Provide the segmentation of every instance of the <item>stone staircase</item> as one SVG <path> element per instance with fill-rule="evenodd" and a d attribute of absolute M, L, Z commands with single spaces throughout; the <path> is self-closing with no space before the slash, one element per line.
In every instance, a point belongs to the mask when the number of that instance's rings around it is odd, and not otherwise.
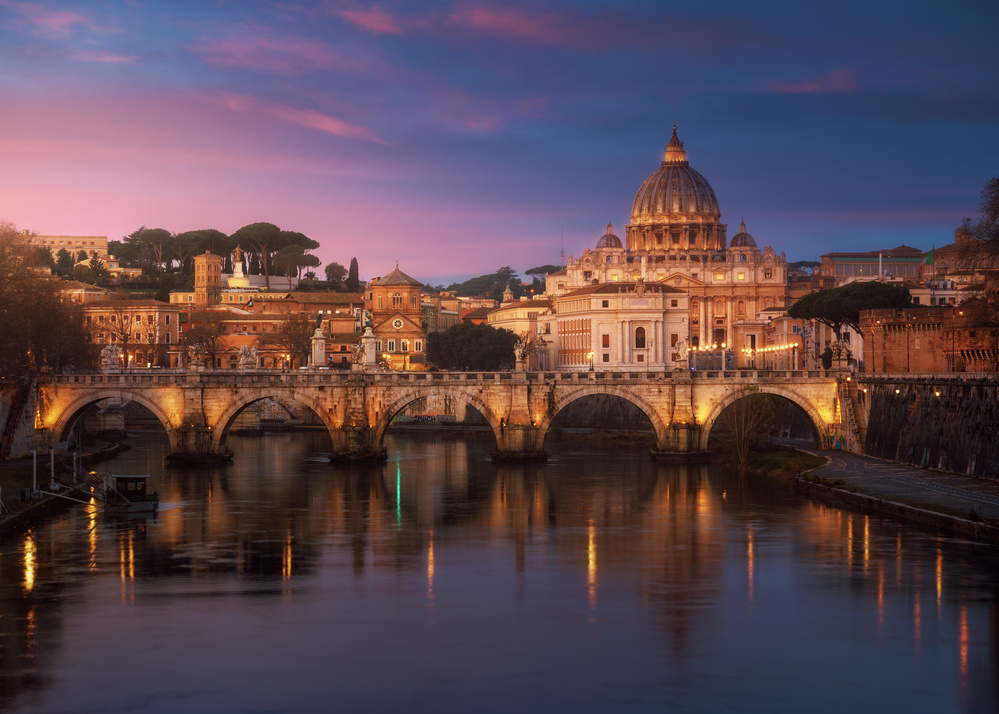
<path fill-rule="evenodd" d="M 35 381 L 29 376 L 25 382 L 16 386 L 12 395 L 10 410 L 0 441 L 0 460 L 6 460 L 10 455 L 16 430 L 23 417 L 24 410 Z"/>

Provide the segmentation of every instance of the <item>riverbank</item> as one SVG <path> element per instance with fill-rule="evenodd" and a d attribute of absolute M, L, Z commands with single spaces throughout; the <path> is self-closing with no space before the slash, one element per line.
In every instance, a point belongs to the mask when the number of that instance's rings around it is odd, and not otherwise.
<path fill-rule="evenodd" d="M 894 518 L 936 532 L 942 536 L 966 538 L 972 541 L 999 545 L 999 482 L 910 467 L 872 457 L 837 451 L 802 450 L 809 455 L 822 458 L 824 463 L 792 478 L 797 489 L 833 505 L 854 508 L 868 514 Z"/>

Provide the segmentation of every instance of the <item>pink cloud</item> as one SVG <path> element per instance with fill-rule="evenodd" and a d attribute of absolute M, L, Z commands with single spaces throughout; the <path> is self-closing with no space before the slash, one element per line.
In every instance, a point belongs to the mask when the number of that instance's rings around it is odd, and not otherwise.
<path fill-rule="evenodd" d="M 373 134 L 369 129 L 346 122 L 335 117 L 312 110 L 300 109 L 286 105 L 261 100 L 245 95 L 227 93 L 222 96 L 222 104 L 233 112 L 246 112 L 266 116 L 345 138 L 358 139 L 383 144 L 387 143 Z"/>
<path fill-rule="evenodd" d="M 524 39 L 547 44 L 557 44 L 559 36 L 554 29 L 559 26 L 553 14 L 529 13 L 513 9 L 494 9 L 486 7 L 472 7 L 455 11 L 450 17 L 448 23 L 481 31 L 498 37 L 510 39 Z"/>
<path fill-rule="evenodd" d="M 279 74 L 293 74 L 304 70 L 327 69 L 341 64 L 339 57 L 322 43 L 302 38 L 274 38 L 259 36 L 246 36 L 204 43 L 192 48 L 210 63 L 222 66 L 246 69 L 263 69 Z"/>
<path fill-rule="evenodd" d="M 771 84 L 768 89 L 775 92 L 796 94 L 801 93 L 828 93 L 853 91 L 858 86 L 854 78 L 852 70 L 836 70 L 816 80 L 794 84 L 778 82 Z"/>
<path fill-rule="evenodd" d="M 403 23 L 397 18 L 376 7 L 366 9 L 342 10 L 337 13 L 340 17 L 357 26 L 375 33 L 399 35 L 404 34 Z"/>
<path fill-rule="evenodd" d="M 81 51 L 71 55 L 72 59 L 87 62 L 110 63 L 126 63 L 130 64 L 136 62 L 139 58 L 136 56 L 124 56 L 105 51 Z"/>

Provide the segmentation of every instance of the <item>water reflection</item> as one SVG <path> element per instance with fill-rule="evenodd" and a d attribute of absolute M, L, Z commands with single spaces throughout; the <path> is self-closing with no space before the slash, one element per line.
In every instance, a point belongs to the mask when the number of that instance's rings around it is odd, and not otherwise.
<path fill-rule="evenodd" d="M 706 465 L 652 464 L 642 451 L 563 443 L 545 465 L 497 465 L 488 460 L 489 440 L 398 435 L 389 445 L 390 461 L 376 466 L 326 466 L 323 435 L 282 433 L 230 439 L 236 462 L 226 468 L 197 471 L 164 470 L 162 440 L 143 438 L 112 467 L 120 473 L 152 473 L 162 506 L 154 518 L 106 520 L 91 503 L 3 548 L 0 565 L 0 705 L 42 711 L 103 708 L 157 711 L 157 696 L 188 698 L 194 709 L 312 708 L 334 689 L 341 709 L 396 707 L 504 711 L 527 704 L 605 712 L 625 699 L 639 709 L 670 705 L 690 711 L 806 709 L 812 711 L 869 710 L 875 706 L 940 711 L 986 711 L 995 708 L 999 655 L 996 558 L 990 550 L 930 537 L 892 523 L 802 500 L 780 483 L 736 476 Z M 110 692 L 93 686 L 112 657 L 126 683 Z M 390 670 L 394 687 L 382 686 Z"/>

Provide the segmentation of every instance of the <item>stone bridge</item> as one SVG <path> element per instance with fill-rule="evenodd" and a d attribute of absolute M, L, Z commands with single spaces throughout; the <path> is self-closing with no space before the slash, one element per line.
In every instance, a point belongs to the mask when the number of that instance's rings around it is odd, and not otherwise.
<path fill-rule="evenodd" d="M 838 441 L 850 449 L 856 439 L 849 439 L 850 421 L 842 417 L 850 408 L 848 371 L 678 371 L 662 373 L 568 372 L 512 372 L 490 373 L 425 372 L 231 371 L 185 371 L 157 370 L 139 373 L 93 373 L 41 375 L 34 423 L 42 441 L 54 446 L 67 438 L 75 422 L 88 407 L 108 398 L 137 402 L 151 411 L 165 427 L 173 455 L 207 459 L 225 452 L 226 435 L 239 413 L 258 400 L 273 397 L 296 401 L 314 411 L 332 436 L 333 458 L 376 458 L 383 453 L 382 440 L 394 417 L 417 399 L 425 398 L 453 413 L 470 406 L 482 414 L 494 432 L 497 456 L 514 458 L 542 456 L 546 434 L 559 412 L 572 402 L 591 395 L 612 395 L 631 402 L 649 418 L 655 434 L 655 451 L 681 454 L 707 451 L 709 433 L 722 411 L 736 400 L 755 391 L 781 396 L 800 406 L 814 425 L 816 444 L 826 449 Z"/>

